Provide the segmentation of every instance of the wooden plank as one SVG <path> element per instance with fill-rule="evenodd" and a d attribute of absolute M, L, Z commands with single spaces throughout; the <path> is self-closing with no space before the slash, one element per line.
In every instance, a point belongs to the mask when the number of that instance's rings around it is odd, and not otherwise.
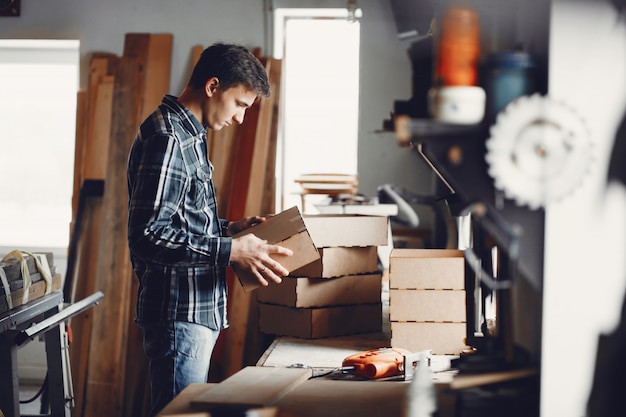
<path fill-rule="evenodd" d="M 127 34 L 125 43 L 124 56 L 136 56 L 144 69 L 143 83 L 140 87 L 140 106 L 137 110 L 135 124 L 127 142 L 127 155 L 139 125 L 152 113 L 161 102 L 164 94 L 168 93 L 170 84 L 173 37 L 171 34 Z M 144 415 L 149 410 L 150 400 L 149 384 L 145 384 L 149 377 L 148 363 L 143 350 L 143 335 L 134 322 L 134 313 L 126 316 L 126 330 L 127 342 L 125 360 L 123 403 L 123 415 Z M 134 312 L 138 288 L 138 282 L 129 263 L 127 269 L 119 272 L 130 285 L 128 304 L 129 310 Z M 122 198 L 124 203 L 124 218 L 126 221 L 127 213 L 126 206 L 127 190 L 125 186 Z M 124 160 L 124 176 L 126 171 L 126 160 Z M 124 244 L 127 245 L 126 236 L 124 232 Z"/>
<path fill-rule="evenodd" d="M 280 125 L 282 105 L 281 91 L 282 69 L 282 61 L 277 59 L 269 58 L 271 63 L 270 70 L 270 79 L 272 91 L 272 96 L 274 97 L 269 138 L 269 142 L 268 157 L 266 162 L 265 185 L 264 198 L 261 206 L 260 213 L 267 214 L 276 212 L 275 202 L 276 198 L 276 161 L 277 155 L 278 133 Z"/>
<path fill-rule="evenodd" d="M 238 133 L 238 126 L 234 125 L 226 129 L 215 131 L 210 130 L 207 132 L 208 152 L 209 159 L 214 166 L 213 179 L 217 194 L 218 214 L 227 213 L 228 201 L 228 197 L 230 190 L 230 182 L 235 156 L 234 152 L 236 140 Z"/>
<path fill-rule="evenodd" d="M 85 126 L 85 136 L 82 151 L 80 168 L 80 187 L 85 179 L 96 179 L 103 180 L 105 176 L 106 158 L 108 151 L 110 128 L 111 98 L 112 91 L 106 96 L 108 90 L 112 90 L 113 76 L 117 59 L 116 55 L 108 53 L 93 53 L 90 62 L 87 96 L 87 102 Z M 104 83 L 109 86 L 101 91 L 99 87 Z"/>
<path fill-rule="evenodd" d="M 282 70 L 282 61 L 267 57 L 272 99 L 272 112 L 269 118 L 270 127 L 268 134 L 265 161 L 264 181 L 258 186 L 261 188 L 260 201 L 255 207 L 249 207 L 249 211 L 254 211 L 258 214 L 266 215 L 276 212 L 275 202 L 276 198 L 276 167 L 278 132 L 280 120 L 281 98 L 280 90 Z M 254 364 L 267 346 L 271 341 L 271 337 L 260 332 L 259 327 L 259 310 L 257 297 L 250 297 L 249 302 L 246 339 L 242 361 L 245 364 Z M 249 201 L 255 199 L 254 195 L 248 195 Z"/>
<path fill-rule="evenodd" d="M 21 269 L 22 261 L 14 257 L 0 260 L 0 267 L 4 272 L 8 282 L 20 280 L 23 278 Z M 23 254 L 24 258 L 26 261 L 27 270 L 31 276 L 39 272 L 35 260 L 35 258 L 27 254 Z M 46 253 L 46 257 L 50 268 L 54 267 L 52 253 Z M 37 253 L 33 253 L 34 256 Z"/>
<path fill-rule="evenodd" d="M 245 200 L 244 216 L 251 216 L 260 214 L 262 204 L 265 190 L 266 168 L 269 154 L 270 142 L 271 121 L 273 113 L 274 96 L 272 94 L 270 97 L 261 99 L 258 105 L 258 116 L 253 145 L 253 157 L 251 161 L 250 172 L 247 189 L 247 196 Z M 271 59 L 265 59 L 266 70 L 271 74 Z M 274 84 L 272 78 L 269 83 Z"/>
<path fill-rule="evenodd" d="M 450 382 L 449 387 L 454 390 L 460 390 L 499 383 L 517 379 L 535 377 L 539 375 L 539 370 L 532 368 L 524 368 L 497 372 L 489 372 L 473 374 L 460 374 L 454 377 Z"/>
<path fill-rule="evenodd" d="M 255 143 L 259 126 L 262 122 L 261 117 L 261 101 L 247 110 L 244 122 L 239 128 L 235 144 L 236 148 L 235 152 L 236 158 L 232 166 L 230 189 L 227 213 L 227 218 L 235 220 L 246 216 L 246 204 L 250 182 L 254 157 Z M 261 61 L 264 66 L 267 64 L 266 59 L 261 58 Z"/>
<path fill-rule="evenodd" d="M 132 136 L 134 137 L 136 133 L 136 129 L 139 125 L 161 102 L 163 97 L 169 90 L 171 71 L 171 60 L 172 54 L 173 36 L 169 34 L 130 33 L 125 36 L 124 53 L 124 57 L 136 57 L 143 61 L 142 64 L 145 65 L 143 79 L 140 92 L 139 104 L 136 109 L 135 117 L 136 125 Z"/>
<path fill-rule="evenodd" d="M 228 199 L 225 218 L 235 220 L 244 217 L 246 210 L 246 204 L 252 169 L 257 132 L 260 122 L 261 115 L 260 102 L 256 104 L 246 111 L 246 115 L 243 124 L 239 126 L 235 140 L 234 159 L 230 165 L 230 182 L 228 188 Z M 227 281 L 230 289 L 229 300 L 229 321 L 231 325 L 225 332 L 224 342 L 226 346 L 224 350 L 217 349 L 226 356 L 222 360 L 225 365 L 226 376 L 232 375 L 244 366 L 243 360 L 248 326 L 249 307 L 251 302 L 251 294 L 245 292 L 237 280 L 231 268 L 227 269 Z M 267 65 L 267 59 L 261 58 L 263 65 Z"/>
<path fill-rule="evenodd" d="M 102 231 L 100 241 L 100 255 L 98 261 L 98 287 L 105 295 L 102 312 L 93 318 L 92 339 L 86 396 L 85 416 L 120 415 L 126 410 L 141 409 L 145 403 L 146 358 L 137 346 L 137 329 L 128 325 L 134 299 L 132 295 L 134 285 L 127 244 L 127 201 L 126 164 L 129 150 L 140 123 L 160 102 L 162 97 L 169 89 L 169 78 L 172 35 L 127 34 L 125 39 L 124 56 L 120 59 L 116 73 L 113 99 L 111 133 L 103 202 Z M 106 344 L 98 343 L 105 340 Z"/>
<path fill-rule="evenodd" d="M 88 93 L 87 90 L 80 90 L 77 94 L 76 127 L 75 128 L 75 141 L 74 174 L 73 183 L 72 206 L 72 218 L 70 224 L 70 236 L 71 236 L 78 209 L 79 194 L 83 179 L 82 176 L 82 163 L 87 132 Z"/>
<path fill-rule="evenodd" d="M 191 401 L 197 397 L 211 389 L 216 384 L 190 384 L 171 402 L 156 416 L 159 417 L 211 417 L 210 413 L 206 411 L 194 411 L 191 407 Z M 249 417 L 275 417 L 280 416 L 278 407 L 262 407 L 248 410 L 245 415 Z"/>
<path fill-rule="evenodd" d="M 311 379 L 297 386 L 280 400 L 277 405 L 281 412 L 288 416 L 309 417 L 316 417 L 320 416 L 329 417 L 362 416 L 375 417 L 404 416 L 403 406 L 410 384 L 401 382 L 381 382 L 350 380 Z"/>
<path fill-rule="evenodd" d="M 46 281 L 40 281 L 32 284 L 27 291 L 29 302 L 44 295 L 46 290 Z M 17 289 L 19 290 L 11 292 L 12 308 L 14 308 L 24 304 L 23 302 L 24 288 Z M 62 283 L 61 275 L 57 274 L 52 277 L 52 280 L 50 286 L 50 291 L 57 291 L 61 289 Z M 3 295 L 0 299 L 0 313 L 4 312 L 9 310 L 6 299 Z"/>
<path fill-rule="evenodd" d="M 81 299 L 95 292 L 102 218 L 102 197 L 98 196 L 86 197 L 82 218 L 81 233 L 77 236 L 78 242 L 72 289 L 71 299 Z M 83 313 L 72 318 L 69 322 L 72 334 L 72 339 L 69 349 L 75 400 L 75 416 L 83 416 L 86 402 L 85 395 L 90 354 L 91 331 L 93 316 L 96 312 L 90 309 Z"/>
<path fill-rule="evenodd" d="M 197 412 L 190 411 L 190 404 L 192 400 L 208 391 L 217 384 L 205 384 L 195 383 L 189 385 L 168 404 L 156 417 L 180 417 L 184 416 L 189 417 L 212 417 L 208 412 L 201 411 Z"/>
<path fill-rule="evenodd" d="M 256 407 L 271 406 L 277 403 L 287 393 L 312 376 L 311 369 L 293 368 L 277 368 L 248 366 L 192 400 L 190 405 L 199 410 L 243 410 Z"/>
<path fill-rule="evenodd" d="M 123 403 L 125 355 L 126 347 L 126 323 L 129 312 L 129 302 L 130 282 L 126 278 L 130 267 L 126 236 L 126 192 L 125 165 L 131 141 L 136 130 L 136 117 L 143 78 L 144 68 L 137 58 L 122 57 L 118 62 L 118 68 L 116 72 L 112 121 L 112 129 L 103 202 L 102 228 L 99 245 L 100 253 L 97 262 L 97 288 L 105 294 L 102 305 L 93 316 L 87 386 L 85 396 L 88 400 L 85 406 L 85 416 L 94 417 L 103 415 L 116 416 L 122 408 Z"/>
<path fill-rule="evenodd" d="M 83 180 L 91 179 L 104 180 L 106 176 L 107 159 L 110 136 L 112 100 L 113 98 L 114 76 L 109 75 L 100 77 L 100 82 L 91 86 L 93 99 L 90 103 L 90 116 L 88 126 L 88 132 L 87 141 L 85 145 L 82 172 Z"/>

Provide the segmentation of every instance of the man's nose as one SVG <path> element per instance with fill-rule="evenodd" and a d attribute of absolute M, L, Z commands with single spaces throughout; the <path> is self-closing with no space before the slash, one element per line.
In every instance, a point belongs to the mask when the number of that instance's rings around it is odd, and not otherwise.
<path fill-rule="evenodd" d="M 235 114 L 236 115 L 232 118 L 239 124 L 242 124 L 244 120 L 245 112 L 245 110 L 243 110 L 239 112 Z"/>

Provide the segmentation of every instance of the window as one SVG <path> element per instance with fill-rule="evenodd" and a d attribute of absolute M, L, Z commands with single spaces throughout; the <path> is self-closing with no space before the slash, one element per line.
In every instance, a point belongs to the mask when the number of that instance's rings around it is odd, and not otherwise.
<path fill-rule="evenodd" d="M 55 248 L 67 248 L 69 240 L 69 226 L 71 219 L 71 200 L 73 189 L 76 101 L 79 76 L 79 42 L 74 40 L 0 40 L 0 137 L 0 217 L 2 224 L 0 235 L 0 249 Z"/>
<path fill-rule="evenodd" d="M 350 19 L 346 9 L 276 9 L 274 23 L 275 35 L 274 56 L 283 60 L 282 99 L 282 125 L 279 135 L 277 174 L 277 208 L 300 205 L 299 186 L 293 181 L 302 174 L 321 173 L 357 174 L 358 113 L 359 103 L 359 62 L 360 28 L 358 19 Z M 356 10 L 356 16 L 360 16 L 360 10 Z"/>

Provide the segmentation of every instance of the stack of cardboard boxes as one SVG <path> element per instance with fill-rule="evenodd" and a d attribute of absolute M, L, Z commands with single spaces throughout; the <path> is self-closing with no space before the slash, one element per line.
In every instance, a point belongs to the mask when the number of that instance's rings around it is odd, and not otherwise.
<path fill-rule="evenodd" d="M 463 252 L 459 250 L 435 249 L 393 249 L 390 258 L 389 281 L 389 303 L 392 346 L 413 351 L 432 350 L 434 354 L 457 355 L 467 348 L 465 344 L 466 330 L 466 300 L 464 276 L 464 261 Z"/>
<path fill-rule="evenodd" d="M 384 216 L 338 215 L 304 215 L 304 223 L 319 254 L 319 259 L 295 270 L 280 283 L 257 289 L 260 318 L 259 322 L 261 333 L 290 336 L 312 339 L 360 333 L 380 331 L 382 326 L 382 314 L 381 291 L 382 273 L 378 266 L 378 246 L 388 245 L 388 218 Z"/>

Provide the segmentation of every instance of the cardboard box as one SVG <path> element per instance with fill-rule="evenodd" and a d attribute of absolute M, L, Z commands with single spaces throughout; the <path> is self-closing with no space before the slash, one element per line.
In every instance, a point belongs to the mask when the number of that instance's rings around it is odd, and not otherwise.
<path fill-rule="evenodd" d="M 262 239 L 267 240 L 268 243 L 275 244 L 285 247 L 293 251 L 293 256 L 288 256 L 275 254 L 270 257 L 279 262 L 290 272 L 302 267 L 310 263 L 320 259 L 320 255 L 308 232 L 298 208 L 295 206 L 271 217 L 268 217 L 266 221 L 249 228 L 234 236 L 239 237 L 251 233 Z M 261 286 L 254 274 L 235 265 L 233 265 L 236 274 L 245 291 L 249 292 Z"/>
<path fill-rule="evenodd" d="M 297 277 L 322 278 L 330 278 L 351 275 L 372 273 L 378 271 L 378 258 L 377 247 L 372 246 L 366 247 L 343 247 L 319 248 L 320 259 L 294 271 L 291 275 Z"/>
<path fill-rule="evenodd" d="M 388 244 L 388 234 L 389 228 L 387 216 L 347 215 L 306 215 L 303 217 L 307 228 L 317 248 L 326 247 L 378 246 L 384 246 Z"/>
<path fill-rule="evenodd" d="M 401 289 L 450 289 L 461 290 L 465 289 L 464 274 L 465 263 L 463 251 L 459 250 L 437 249 L 395 249 L 391 252 L 389 269 L 390 279 L 390 288 Z"/>
<path fill-rule="evenodd" d="M 259 303 L 259 328 L 262 333 L 311 339 L 331 337 L 370 332 L 377 332 L 382 330 L 382 303 L 314 308 L 293 308 L 276 305 Z"/>
<path fill-rule="evenodd" d="M 389 301 L 390 321 L 397 321 L 436 322 L 457 322 L 462 323 L 466 322 L 466 293 L 462 290 L 408 290 L 390 289 L 389 296 Z"/>
<path fill-rule="evenodd" d="M 328 279 L 300 277 L 301 278 L 286 277 L 281 284 L 271 284 L 267 287 L 259 288 L 257 292 L 257 298 L 259 302 L 301 308 L 341 305 L 381 303 L 382 289 L 382 273 L 375 274 L 353 275 Z"/>
<path fill-rule="evenodd" d="M 391 343 L 392 347 L 407 349 L 414 352 L 422 350 L 432 349 L 433 354 L 442 355 L 458 355 L 464 350 L 470 348 L 465 344 L 466 332 L 466 323 L 437 323 L 415 322 L 391 322 Z"/>

